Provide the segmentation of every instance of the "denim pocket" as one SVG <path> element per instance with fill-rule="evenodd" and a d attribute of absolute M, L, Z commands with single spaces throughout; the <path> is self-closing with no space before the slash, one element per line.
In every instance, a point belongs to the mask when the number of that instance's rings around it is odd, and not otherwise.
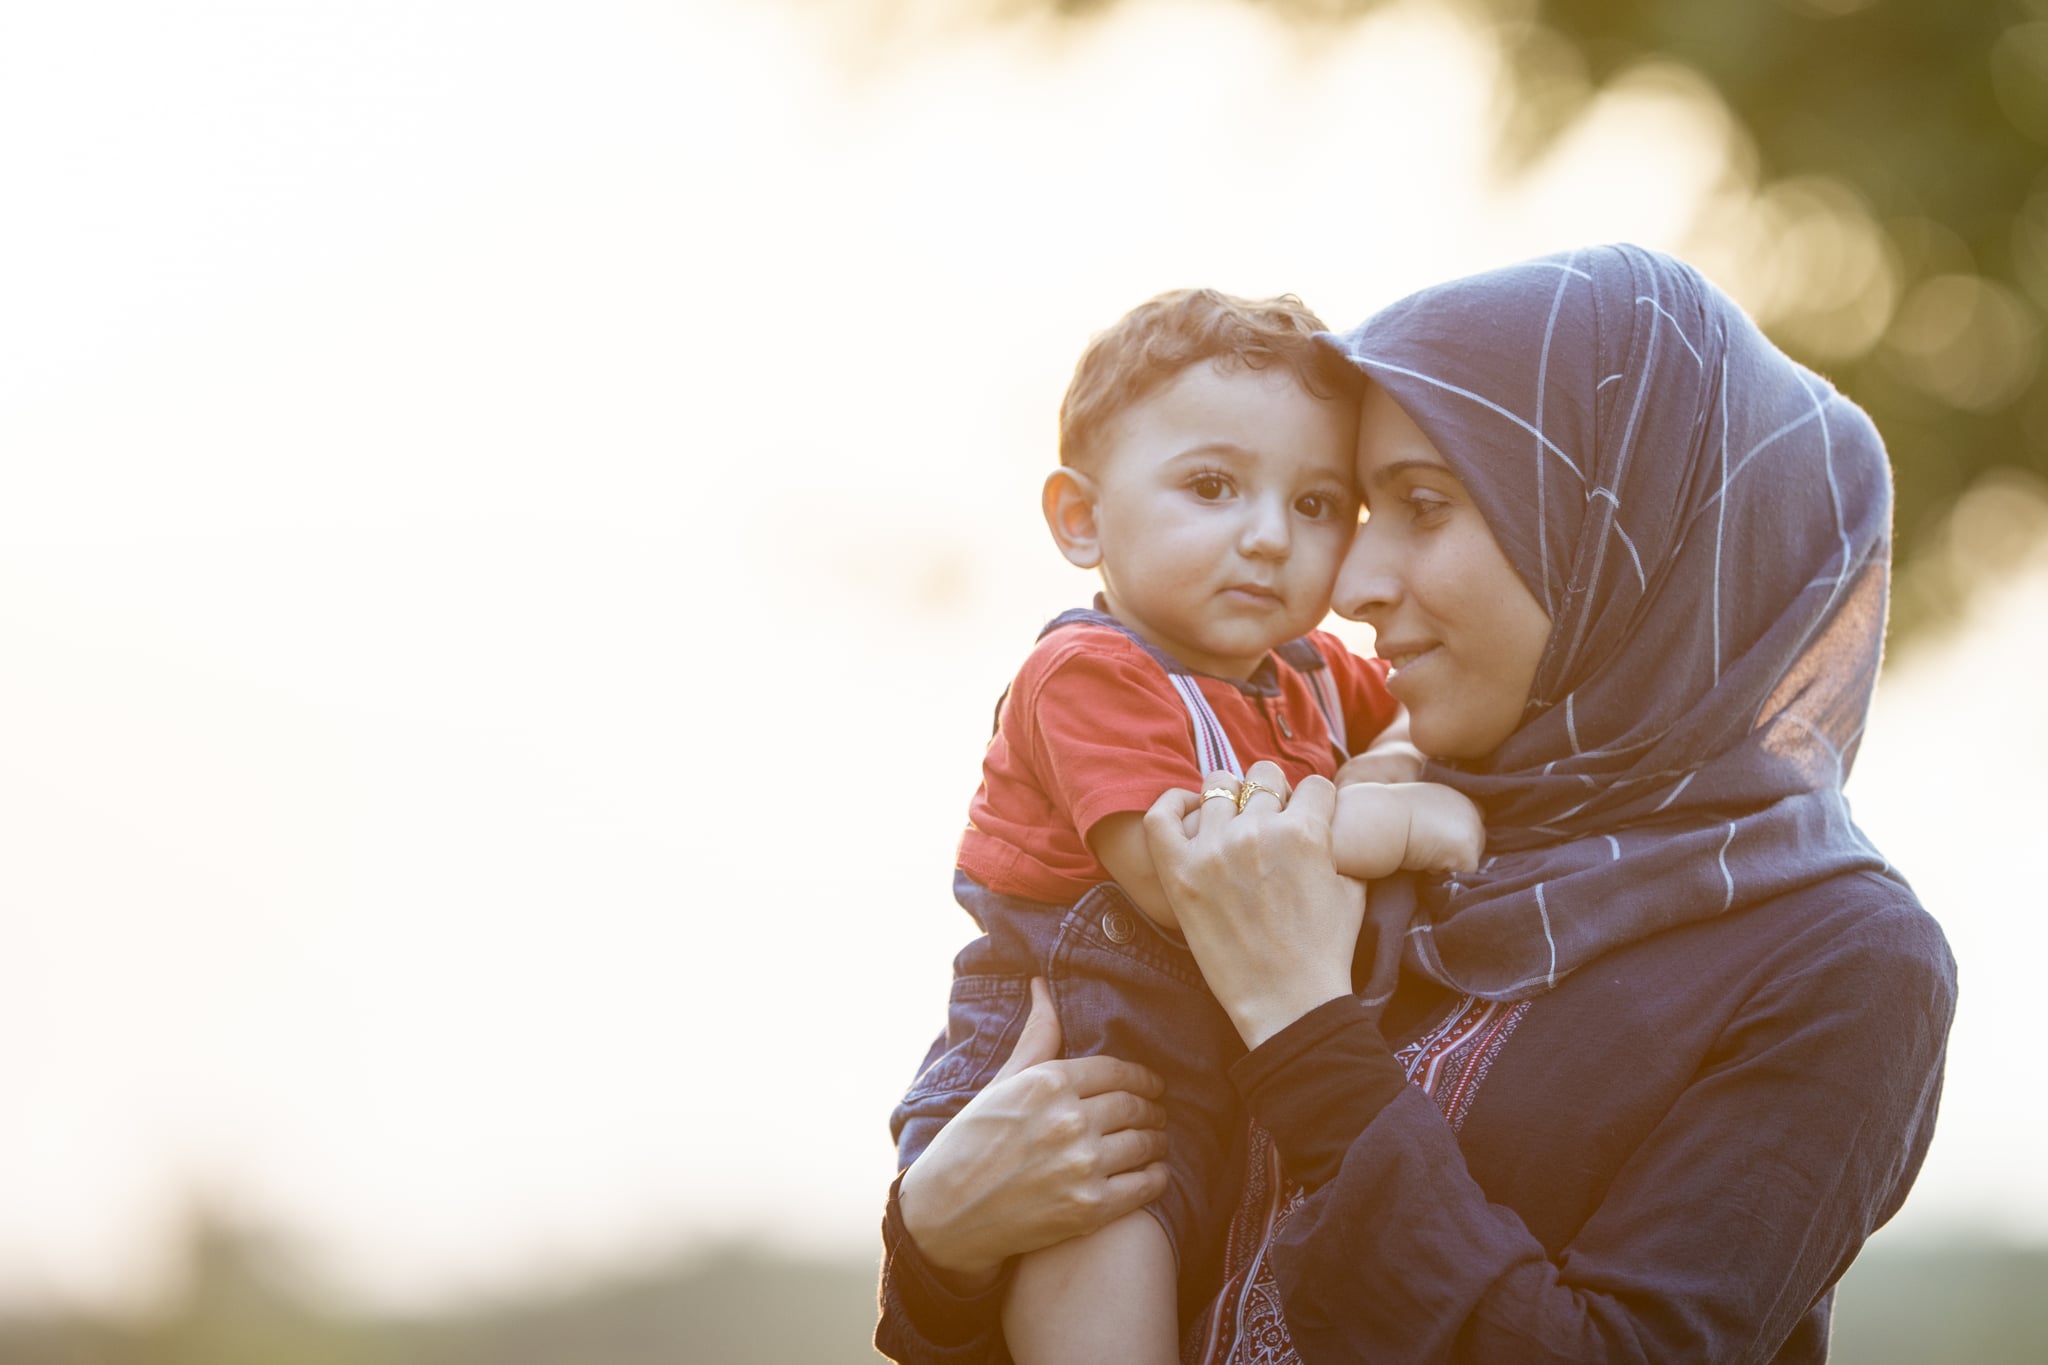
<path fill-rule="evenodd" d="M 1030 1005 L 1029 977 L 1013 975 L 967 975 L 953 979 L 943 1051 L 919 1075 L 892 1116 L 891 1128 L 898 1141 L 902 1164 L 908 1164 L 936 1131 L 989 1082 L 1012 1050 Z"/>
<path fill-rule="evenodd" d="M 1197 962 L 1179 934 L 1159 927 L 1115 883 L 1103 883 L 1091 889 L 1063 916 L 1048 965 L 1055 984 L 1069 976 L 1090 976 L 1124 982 L 1127 988 L 1143 993 L 1152 978 L 1162 978 L 1178 987 L 1206 990 Z"/>

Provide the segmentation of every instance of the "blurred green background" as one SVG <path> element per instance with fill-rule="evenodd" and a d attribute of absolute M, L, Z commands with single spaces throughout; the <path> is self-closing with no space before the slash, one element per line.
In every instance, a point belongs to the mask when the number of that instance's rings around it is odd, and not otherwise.
<path fill-rule="evenodd" d="M 341 1315 L 293 1284 L 287 1258 L 252 1234 L 201 1221 L 190 1229 L 182 1292 L 146 1317 L 111 1320 L 26 1316 L 0 1323 L 0 1360 L 10 1365 L 855 1365 L 880 1359 L 866 1343 L 873 1327 L 875 1276 L 867 1264 L 798 1259 L 742 1248 L 708 1249 L 625 1276 L 571 1288 L 558 1285 L 511 1301 L 438 1316 L 403 1319 Z M 2048 1333 L 2048 1250 L 1972 1245 L 1894 1248 L 1879 1242 L 1852 1269 L 1838 1291 L 1832 1360 L 1843 1365 L 2038 1365 Z"/>

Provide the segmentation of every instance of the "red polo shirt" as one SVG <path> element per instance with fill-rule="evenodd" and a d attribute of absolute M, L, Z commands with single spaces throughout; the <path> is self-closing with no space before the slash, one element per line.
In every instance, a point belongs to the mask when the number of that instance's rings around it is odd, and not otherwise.
<path fill-rule="evenodd" d="M 1168 788 L 1201 789 L 1190 714 L 1161 661 L 1136 640 L 1113 626 L 1077 622 L 1049 631 L 1028 657 L 1004 699 L 959 849 L 958 867 L 979 883 L 1000 893 L 1064 905 L 1110 877 L 1084 842 L 1088 830 L 1109 814 L 1145 811 Z M 1307 678 L 1284 658 L 1282 647 L 1245 683 L 1192 673 L 1244 768 L 1261 759 L 1276 761 L 1292 784 L 1311 774 L 1333 776 L 1340 758 Z M 1332 634 L 1317 632 L 1307 637 L 1325 661 L 1342 708 L 1350 749 L 1358 752 L 1391 721 L 1399 707 L 1385 687 L 1386 664 L 1352 655 Z"/>

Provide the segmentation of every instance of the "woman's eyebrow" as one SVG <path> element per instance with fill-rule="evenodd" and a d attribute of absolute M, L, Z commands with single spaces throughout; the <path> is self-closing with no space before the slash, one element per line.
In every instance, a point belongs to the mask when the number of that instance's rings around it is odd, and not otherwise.
<path fill-rule="evenodd" d="M 1395 481 L 1398 477 L 1413 469 L 1433 470 L 1442 473 L 1449 473 L 1449 467 L 1438 461 L 1425 459 L 1409 459 L 1395 462 L 1376 468 L 1365 482 L 1367 488 L 1383 488 Z"/>

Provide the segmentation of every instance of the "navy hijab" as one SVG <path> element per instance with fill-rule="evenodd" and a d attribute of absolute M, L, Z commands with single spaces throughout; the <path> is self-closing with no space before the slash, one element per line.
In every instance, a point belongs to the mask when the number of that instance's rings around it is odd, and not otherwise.
<path fill-rule="evenodd" d="M 1402 935 L 1408 966 L 1458 991 L 1502 1001 L 1533 997 L 1607 949 L 1858 869 L 1890 870 L 1851 821 L 1842 788 L 1860 739 L 1880 659 L 1888 589 L 1891 481 L 1880 437 L 1862 410 L 1771 344 L 1728 298 L 1679 260 L 1631 246 L 1604 246 L 1553 256 L 1432 287 L 1394 304 L 1333 342 L 1412 418 L 1466 486 L 1506 556 L 1553 622 L 1523 725 L 1485 760 L 1430 765 L 1425 775 L 1472 796 L 1488 819 L 1488 855 L 1479 872 L 1374 898 L 1382 935 Z M 1382 953 L 1373 985 L 1391 986 L 1393 955 Z"/>

